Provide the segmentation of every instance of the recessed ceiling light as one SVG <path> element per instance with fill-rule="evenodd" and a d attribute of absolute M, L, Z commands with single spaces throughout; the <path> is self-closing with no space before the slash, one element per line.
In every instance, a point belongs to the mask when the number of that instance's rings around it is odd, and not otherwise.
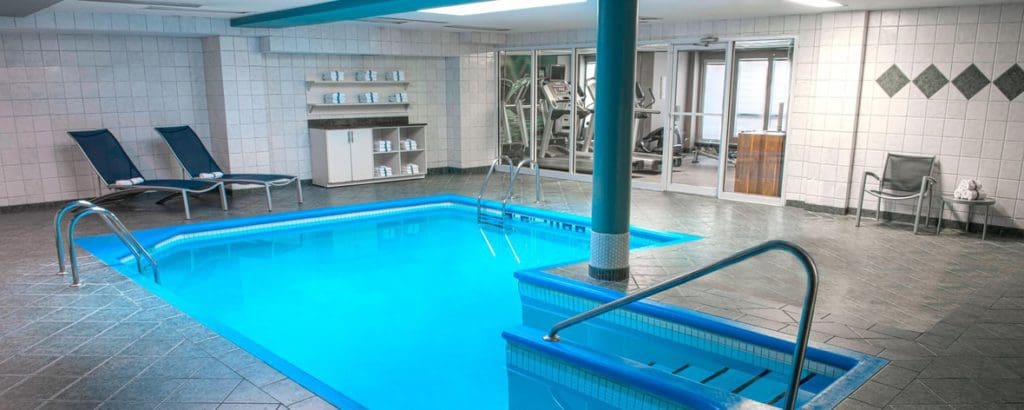
<path fill-rule="evenodd" d="M 799 4 L 812 7 L 821 8 L 830 8 L 843 7 L 844 5 L 838 2 L 830 0 L 788 0 L 788 1 Z"/>
<path fill-rule="evenodd" d="M 419 10 L 420 12 L 462 16 L 499 12 L 544 7 L 559 5 L 583 3 L 587 0 L 493 0 L 446 7 L 434 8 Z"/>

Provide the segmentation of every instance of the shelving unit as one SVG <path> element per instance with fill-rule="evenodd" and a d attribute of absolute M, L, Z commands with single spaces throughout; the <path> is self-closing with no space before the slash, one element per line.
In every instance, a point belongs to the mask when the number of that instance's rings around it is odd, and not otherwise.
<path fill-rule="evenodd" d="M 363 108 L 365 112 L 358 112 L 358 114 L 378 115 L 382 113 L 391 113 L 398 109 L 408 110 L 411 102 L 387 102 L 387 98 L 391 95 L 400 92 L 406 92 L 411 81 L 358 81 L 354 80 L 332 81 L 326 81 L 321 79 L 322 72 L 308 74 L 305 82 L 307 93 L 307 112 L 311 113 L 315 110 L 344 110 L 345 115 L 356 114 L 351 108 L 358 107 Z M 342 92 L 346 94 L 348 102 L 338 104 L 324 103 L 323 95 L 332 92 Z M 371 91 L 379 93 L 383 101 L 374 103 L 358 103 L 358 94 Z M 343 69 L 347 76 L 367 69 Z M 394 70 L 376 70 L 379 72 L 390 71 Z"/>
<path fill-rule="evenodd" d="M 332 187 L 381 182 L 424 178 L 427 171 L 425 125 L 404 126 L 352 129 L 310 129 L 311 144 L 310 144 L 313 167 L 313 183 L 319 186 Z M 379 176 L 373 171 L 382 164 L 392 169 L 392 176 Z M 416 140 L 417 150 L 402 150 L 401 141 L 405 139 Z M 377 151 L 379 141 L 391 141 L 391 150 L 382 152 Z M 410 174 L 405 172 L 407 164 L 416 164 L 419 172 Z"/>

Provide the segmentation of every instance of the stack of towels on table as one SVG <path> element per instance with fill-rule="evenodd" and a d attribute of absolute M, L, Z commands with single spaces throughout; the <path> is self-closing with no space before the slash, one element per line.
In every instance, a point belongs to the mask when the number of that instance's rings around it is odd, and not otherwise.
<path fill-rule="evenodd" d="M 416 141 L 413 139 L 405 139 L 401 141 L 401 149 L 404 150 L 416 150 L 418 146 Z"/>
<path fill-rule="evenodd" d="M 408 97 L 406 92 L 398 92 L 400 93 L 393 94 L 388 97 L 388 101 L 394 103 L 404 102 L 408 102 Z"/>
<path fill-rule="evenodd" d="M 144 179 L 140 177 L 135 177 L 130 179 L 124 180 L 116 180 L 113 185 L 120 186 L 130 186 L 140 184 L 144 182 Z"/>
<path fill-rule="evenodd" d="M 392 145 L 390 140 L 375 140 L 374 149 L 375 152 L 388 152 L 392 150 Z"/>
<path fill-rule="evenodd" d="M 355 77 L 356 81 L 377 81 L 378 77 L 378 73 L 373 70 L 363 70 L 355 72 Z"/>
<path fill-rule="evenodd" d="M 390 71 L 385 74 L 386 81 L 405 81 L 405 76 L 404 71 L 400 70 L 396 70 L 394 71 Z"/>
<path fill-rule="evenodd" d="M 344 72 L 335 70 L 333 71 L 329 71 L 322 73 L 321 79 L 324 81 L 333 81 L 335 82 L 340 81 L 344 81 L 345 77 Z"/>
<path fill-rule="evenodd" d="M 374 177 L 385 177 L 392 176 L 392 167 L 381 165 L 374 168 Z"/>
<path fill-rule="evenodd" d="M 325 104 L 341 104 L 346 102 L 347 98 L 345 93 L 337 92 L 332 93 L 324 94 L 323 99 Z"/>
<path fill-rule="evenodd" d="M 360 103 L 375 103 L 379 102 L 379 93 L 373 92 L 369 92 L 365 93 L 360 93 L 358 99 Z"/>
<path fill-rule="evenodd" d="M 962 200 L 980 200 L 985 198 L 985 194 L 981 190 L 981 185 L 973 180 L 966 179 L 960 181 L 953 194 L 954 198 Z"/>
<path fill-rule="evenodd" d="M 404 174 L 411 175 L 419 174 L 419 168 L 417 164 L 411 163 L 410 164 L 406 164 L 404 168 Z"/>

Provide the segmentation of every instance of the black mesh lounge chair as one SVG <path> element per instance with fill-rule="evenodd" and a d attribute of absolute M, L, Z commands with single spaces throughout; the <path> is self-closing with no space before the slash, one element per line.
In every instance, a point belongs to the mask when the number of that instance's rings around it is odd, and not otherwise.
<path fill-rule="evenodd" d="M 916 200 L 913 232 L 917 235 L 923 200 L 927 194 L 928 210 L 925 222 L 926 227 L 930 218 L 933 187 L 937 182 L 931 175 L 935 159 L 933 156 L 917 156 L 897 154 L 887 154 L 882 178 L 870 171 L 865 172 L 862 182 L 862 188 L 857 213 L 857 221 L 856 226 L 860 226 L 862 210 L 865 194 L 879 198 L 876 210 L 876 220 L 880 219 L 881 204 L 883 200 Z M 877 189 L 867 189 L 867 180 L 869 176 L 880 182 Z"/>
<path fill-rule="evenodd" d="M 106 129 L 88 131 L 69 131 L 68 134 L 75 140 L 102 181 L 115 192 L 95 198 L 92 202 L 103 202 L 152 191 L 170 192 L 174 194 L 164 198 L 159 203 L 181 194 L 186 219 L 191 219 L 189 200 L 189 195 L 205 193 L 216 189 L 220 190 L 222 210 L 227 210 L 226 196 L 223 184 L 218 182 L 166 179 L 146 180 L 110 131 Z"/>
<path fill-rule="evenodd" d="M 297 188 L 298 202 L 303 203 L 301 183 L 296 176 L 271 174 L 225 174 L 212 157 L 199 138 L 189 126 L 178 126 L 176 127 L 159 127 L 155 129 L 160 133 L 171 149 L 184 170 L 195 180 L 221 182 L 227 184 L 263 185 L 266 193 L 268 211 L 272 211 L 272 202 L 270 188 L 274 186 L 284 186 L 294 182 Z"/>

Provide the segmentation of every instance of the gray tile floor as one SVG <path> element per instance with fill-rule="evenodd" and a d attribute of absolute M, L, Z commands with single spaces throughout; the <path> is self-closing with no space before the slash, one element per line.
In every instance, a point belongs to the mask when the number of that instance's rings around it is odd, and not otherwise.
<path fill-rule="evenodd" d="M 633 276 L 627 283 L 604 285 L 625 289 L 639 288 L 768 239 L 789 239 L 807 248 L 817 261 L 822 276 L 812 340 L 887 358 L 892 362 L 841 405 L 847 408 L 895 407 L 948 408 L 1023 408 L 1024 398 L 1024 242 L 995 239 L 985 241 L 947 229 L 941 236 L 911 234 L 907 226 L 869 223 L 855 229 L 851 217 L 818 214 L 798 209 L 735 203 L 687 195 L 634 190 L 632 205 L 634 225 L 703 235 L 703 240 L 678 246 L 637 252 L 632 256 Z M 98 262 L 84 258 L 85 288 L 67 288 L 68 278 L 55 275 L 51 208 L 0 215 L 0 372 L 0 409 L 63 408 L 330 408 L 325 402 L 244 351 Z M 661 296 L 662 300 L 792 335 L 799 312 L 802 278 L 794 262 L 779 254 L 747 262 Z M 426 180 L 325 190 L 309 187 L 303 209 L 450 192 L 475 195 L 482 177 L 441 175 Z M 132 229 L 183 223 L 180 207 L 153 205 L 151 200 L 141 199 L 110 206 Z M 586 216 L 590 209 L 590 184 L 558 180 L 544 180 L 545 203 L 537 206 Z M 231 199 L 232 211 L 220 212 L 213 197 L 194 201 L 194 222 L 264 213 L 262 196 L 245 192 Z M 297 209 L 292 189 L 275 190 L 277 212 Z M 557 269 L 558 273 L 586 279 L 584 264 Z M 81 233 L 101 232 L 98 221 L 84 223 Z M 525 181 L 522 198 L 532 200 Z"/>

